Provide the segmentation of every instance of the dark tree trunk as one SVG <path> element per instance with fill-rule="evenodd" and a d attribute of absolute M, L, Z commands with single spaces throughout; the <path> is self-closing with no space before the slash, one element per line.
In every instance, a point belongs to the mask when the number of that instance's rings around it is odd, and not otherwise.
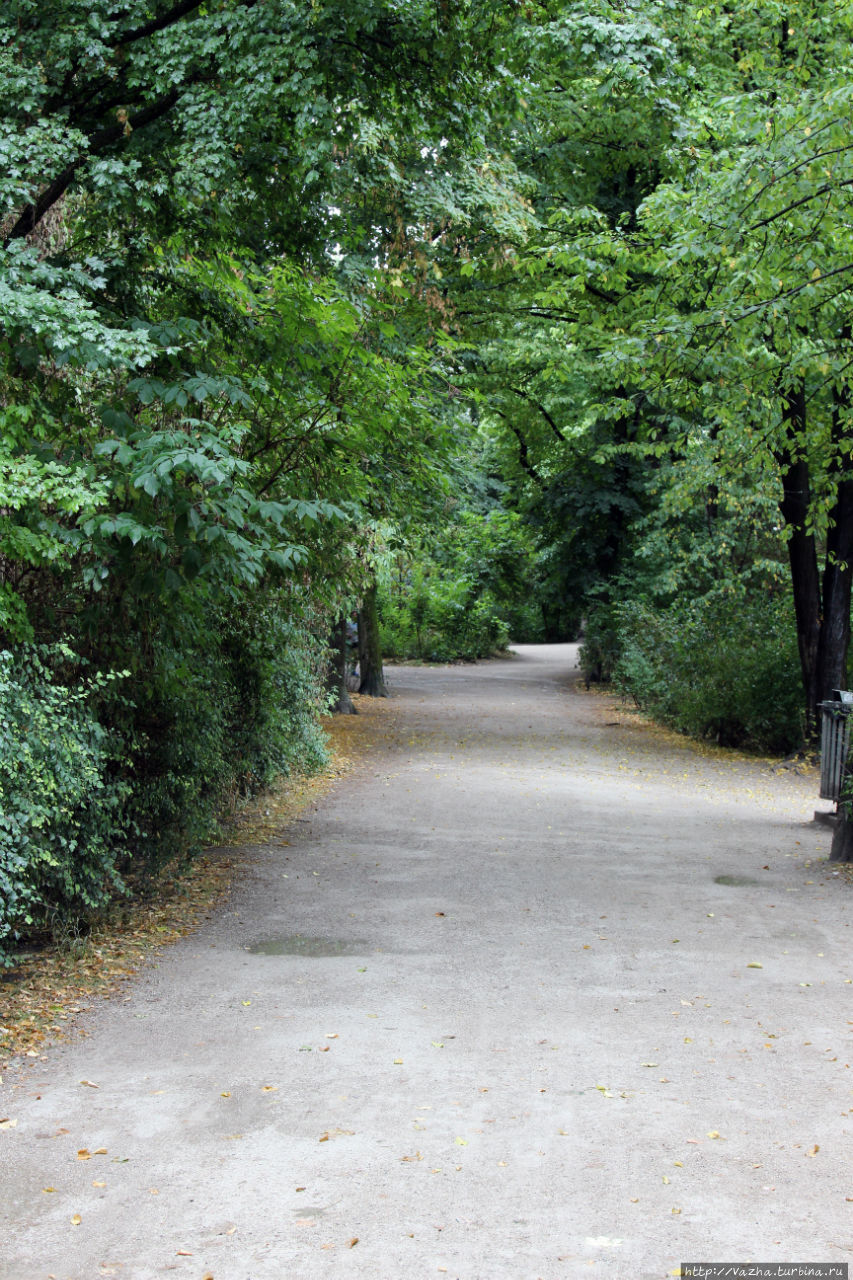
<path fill-rule="evenodd" d="M 358 615 L 360 678 L 359 693 L 375 697 L 388 697 L 388 690 L 385 684 L 381 653 L 376 584 L 372 583 L 366 592 Z"/>
<path fill-rule="evenodd" d="M 835 390 L 832 426 L 833 443 L 837 451 L 832 465 L 837 484 L 836 499 L 830 516 L 822 594 L 823 612 L 818 655 L 818 693 L 820 701 L 829 699 L 834 689 L 847 687 L 847 659 L 850 637 L 851 584 L 853 580 L 853 477 L 845 466 L 846 459 L 839 455 L 844 437 L 850 398 L 849 388 Z M 841 338 L 849 342 L 851 330 L 846 325 Z"/>
<path fill-rule="evenodd" d="M 830 853 L 830 861 L 843 862 L 853 862 L 853 823 L 844 803 L 840 801 L 838 809 L 838 818 L 833 835 Z"/>
<path fill-rule="evenodd" d="M 347 620 L 343 616 L 334 626 L 329 644 L 331 650 L 327 682 L 327 687 L 333 698 L 330 709 L 333 714 L 358 714 L 346 687 L 347 632 Z"/>
<path fill-rule="evenodd" d="M 847 657 L 850 635 L 851 583 L 853 579 L 853 481 L 845 467 L 846 460 L 838 452 L 833 463 L 838 479 L 838 489 L 827 538 L 827 554 L 823 585 L 824 614 L 821 636 L 820 671 L 821 680 L 820 689 L 822 699 L 830 699 L 833 689 L 846 687 L 847 678 Z M 843 800 L 838 803 L 838 816 L 830 852 L 830 861 L 853 862 L 853 818 L 849 803 Z M 841 450 L 850 398 L 849 387 L 835 390 L 833 421 L 833 441 L 837 450 Z M 844 326 L 841 339 L 849 343 L 851 335 L 850 326 Z"/>
<path fill-rule="evenodd" d="M 796 454 L 798 437 L 802 440 L 805 430 L 806 403 L 804 390 L 802 386 L 785 394 L 784 418 L 789 427 L 789 444 L 779 451 L 777 458 L 782 469 L 783 494 L 780 509 L 789 533 L 788 549 L 796 620 L 798 645 L 806 706 L 807 725 L 810 730 L 815 727 L 816 705 L 819 700 L 818 659 L 821 625 L 821 596 L 815 537 L 809 530 L 810 484 L 808 463 Z"/>

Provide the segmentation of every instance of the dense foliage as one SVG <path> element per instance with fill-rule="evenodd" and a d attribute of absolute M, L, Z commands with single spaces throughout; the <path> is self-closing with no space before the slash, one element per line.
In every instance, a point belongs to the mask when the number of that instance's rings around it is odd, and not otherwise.
<path fill-rule="evenodd" d="M 583 614 L 624 687 L 690 731 L 787 747 L 796 725 L 787 636 L 797 645 L 807 723 L 819 698 L 846 680 L 853 532 L 850 282 L 851 263 L 850 14 L 825 0 L 747 0 L 735 16 L 722 0 L 674 5 L 670 0 L 536 0 L 514 6 L 492 0 L 223 0 L 213 7 L 194 0 L 9 0 L 0 19 L 0 627 L 8 705 L 2 805 L 7 922 L 92 907 L 128 870 L 155 869 L 198 843 L 227 798 L 262 785 L 274 771 L 319 761 L 325 644 L 333 628 L 378 581 L 386 640 L 393 653 L 472 658 L 512 639 L 573 638 Z M 62 821 L 20 804 L 34 771 L 71 806 Z M 49 707 L 70 726 L 53 753 L 35 750 Z M 65 871 L 48 874 L 47 829 L 68 841 Z M 773 687 L 780 720 L 759 724 L 760 687 Z M 667 684 L 689 689 L 689 708 L 676 712 L 661 693 Z"/>

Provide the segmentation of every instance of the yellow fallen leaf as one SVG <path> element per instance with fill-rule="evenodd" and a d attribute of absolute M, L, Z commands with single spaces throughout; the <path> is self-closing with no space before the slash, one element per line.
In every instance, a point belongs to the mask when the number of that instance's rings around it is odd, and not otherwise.
<path fill-rule="evenodd" d="M 84 1079 L 80 1081 L 82 1085 L 96 1089 L 100 1087 L 98 1084 L 87 1079 Z"/>
<path fill-rule="evenodd" d="M 7 1130 L 16 1127 L 17 1123 L 17 1119 L 4 1118 L 0 1120 L 0 1130 Z"/>
<path fill-rule="evenodd" d="M 706 1136 L 711 1139 L 720 1139 L 721 1135 L 717 1130 L 708 1131 Z"/>
<path fill-rule="evenodd" d="M 683 1167 L 683 1162 L 677 1160 L 673 1162 L 676 1167 Z"/>
<path fill-rule="evenodd" d="M 759 962 L 749 962 L 746 967 L 753 969 L 763 969 L 763 964 Z"/>
<path fill-rule="evenodd" d="M 670 1179 L 667 1175 L 663 1175 L 662 1180 L 662 1181 L 665 1185 L 670 1183 Z"/>
<path fill-rule="evenodd" d="M 455 1142 L 457 1145 L 464 1146 L 468 1145 L 468 1141 L 460 1137 L 456 1137 Z"/>
<path fill-rule="evenodd" d="M 330 1039 L 335 1039 L 339 1038 L 339 1033 L 326 1033 L 325 1038 Z"/>
<path fill-rule="evenodd" d="M 278 1091 L 278 1086 L 267 1085 L 262 1087 L 262 1091 L 267 1092 Z"/>
<path fill-rule="evenodd" d="M 50 1186 L 42 1189 L 44 1193 L 53 1193 L 56 1191 L 56 1187 Z"/>
<path fill-rule="evenodd" d="M 324 1142 L 342 1136 L 352 1136 L 355 1132 L 347 1129 L 335 1128 L 324 1133 L 318 1140 L 320 1142 Z"/>
<path fill-rule="evenodd" d="M 815 1144 L 809 1151 L 805 1153 L 808 1157 L 814 1157 L 819 1152 L 820 1148 L 818 1144 Z"/>
<path fill-rule="evenodd" d="M 403 1063 L 403 1059 L 401 1058 L 396 1058 L 392 1061 L 394 1065 L 402 1065 Z"/>
<path fill-rule="evenodd" d="M 221 1093 L 220 1096 L 224 1098 L 229 1098 L 231 1095 L 230 1091 L 226 1091 Z"/>
<path fill-rule="evenodd" d="M 107 1148 L 98 1148 L 91 1154 L 96 1155 L 108 1154 Z"/>
<path fill-rule="evenodd" d="M 92 1184 L 93 1187 L 101 1188 L 105 1188 L 107 1184 L 105 1181 L 93 1181 Z"/>
<path fill-rule="evenodd" d="M 683 1212 L 681 1208 L 673 1207 L 671 1211 L 673 1215 L 679 1215 Z"/>
<path fill-rule="evenodd" d="M 91 1152 L 87 1149 L 80 1149 L 77 1153 L 77 1160 L 82 1161 L 89 1160 L 91 1157 Z"/>
<path fill-rule="evenodd" d="M 352 1248 L 359 1243 L 359 1237 L 353 1237 L 348 1243 L 349 1247 Z"/>
<path fill-rule="evenodd" d="M 82 1220 L 80 1214 L 74 1214 L 70 1220 L 72 1225 L 76 1226 L 81 1224 Z"/>
<path fill-rule="evenodd" d="M 176 1256 L 193 1256 L 192 1251 L 181 1250 L 176 1251 Z"/>

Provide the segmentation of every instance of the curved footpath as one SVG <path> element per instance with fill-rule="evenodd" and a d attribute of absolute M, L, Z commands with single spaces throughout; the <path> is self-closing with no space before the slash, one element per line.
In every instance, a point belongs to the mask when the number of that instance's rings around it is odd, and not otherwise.
<path fill-rule="evenodd" d="M 8 1073 L 0 1114 L 17 1122 L 0 1130 L 0 1277 L 4 1280 L 152 1280 L 173 1275 L 191 1280 L 413 1280 L 444 1275 L 462 1280 L 646 1279 L 676 1275 L 680 1261 L 853 1261 L 853 1219 L 850 1130 L 853 1126 L 851 884 L 827 865 L 829 831 L 814 824 L 815 782 L 758 762 L 699 750 L 614 712 L 611 702 L 576 689 L 573 646 L 521 648 L 514 659 L 472 667 L 393 670 L 394 709 L 376 720 L 376 742 L 356 770 L 276 843 L 253 850 L 243 881 L 212 921 L 165 953 L 115 1001 L 87 1015 L 88 1037 Z"/>

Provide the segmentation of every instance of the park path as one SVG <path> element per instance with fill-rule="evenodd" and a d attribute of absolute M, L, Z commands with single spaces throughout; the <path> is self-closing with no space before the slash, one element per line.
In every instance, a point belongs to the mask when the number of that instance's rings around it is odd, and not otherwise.
<path fill-rule="evenodd" d="M 246 852 L 247 868 L 229 902 L 201 929 L 165 952 L 113 1002 L 88 1014 L 85 1037 L 7 1075 L 0 1114 L 17 1122 L 0 1130 L 0 1279 L 5 1280 L 151 1280 L 173 1276 L 195 1280 L 415 1280 L 445 1276 L 462 1280 L 644 1280 L 676 1274 L 680 1261 L 851 1261 L 853 1221 L 850 1131 L 853 1126 L 851 883 L 827 865 L 828 833 L 813 822 L 815 780 L 692 745 L 646 726 L 576 684 L 574 647 L 521 648 L 512 659 L 470 667 L 393 670 L 394 704 L 361 720 L 372 745 L 353 773 L 274 843 Z"/>

